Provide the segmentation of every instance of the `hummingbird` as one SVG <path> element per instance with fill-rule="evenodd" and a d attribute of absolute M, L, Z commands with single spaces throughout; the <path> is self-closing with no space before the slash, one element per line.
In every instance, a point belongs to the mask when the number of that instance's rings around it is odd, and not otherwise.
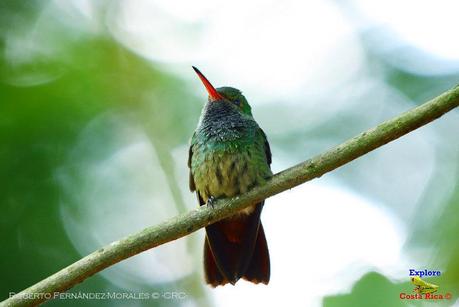
<path fill-rule="evenodd" d="M 248 191 L 254 187 L 263 183 L 273 175 L 270 168 L 271 160 L 271 150 L 265 134 L 253 118 L 251 108 L 241 91 L 232 87 L 223 87 L 215 88 L 199 70 L 192 66 L 207 90 L 208 100 L 204 107 L 196 129 L 191 139 L 188 158 L 189 176 L 189 189 L 196 192 L 200 206 L 207 205 L 213 207 L 213 202 L 217 199 L 234 197 Z M 268 284 L 270 277 L 270 261 L 267 243 L 260 216 L 265 201 L 261 201 L 250 206 L 229 217 L 207 226 L 204 247 L 204 274 L 206 283 L 214 287 L 229 283 L 233 285 L 241 278 L 256 284 L 261 283 Z"/>

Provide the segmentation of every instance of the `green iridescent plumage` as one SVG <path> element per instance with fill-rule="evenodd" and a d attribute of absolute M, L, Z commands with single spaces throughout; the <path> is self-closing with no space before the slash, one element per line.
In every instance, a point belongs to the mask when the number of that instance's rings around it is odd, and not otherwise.
<path fill-rule="evenodd" d="M 210 198 L 218 198 L 233 197 L 246 192 L 255 186 L 262 183 L 273 174 L 270 169 L 271 154 L 268 142 L 264 133 L 252 117 L 251 109 L 247 101 L 238 89 L 227 87 L 223 87 L 216 90 L 223 99 L 216 101 L 210 99 L 204 108 L 197 128 L 192 138 L 189 155 L 190 179 L 190 189 L 197 192 L 200 205 L 206 204 Z M 229 218 L 225 219 L 206 228 L 207 235 L 205 249 L 205 270 L 207 282 L 214 286 L 222 285 L 228 282 L 233 284 L 242 277 L 256 283 L 260 282 L 267 283 L 269 279 L 269 257 L 263 230 L 260 220 L 260 215 L 263 203 L 259 203 L 250 207 Z"/>
<path fill-rule="evenodd" d="M 192 182 L 196 187 L 204 201 L 209 197 L 231 197 L 245 192 L 254 186 L 263 182 L 271 173 L 269 166 L 270 154 L 265 135 L 254 120 L 250 111 L 250 107 L 241 93 L 235 89 L 226 87 L 217 89 L 226 97 L 231 97 L 229 102 L 215 103 L 209 102 L 204 109 L 200 122 L 191 142 L 191 149 L 193 153 L 191 163 L 191 171 L 194 180 Z M 239 106 L 233 102 L 238 100 Z"/>

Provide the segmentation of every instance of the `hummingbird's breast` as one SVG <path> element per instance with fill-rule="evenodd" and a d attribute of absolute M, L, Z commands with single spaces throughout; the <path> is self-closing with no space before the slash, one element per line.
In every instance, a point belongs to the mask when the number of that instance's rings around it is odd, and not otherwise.
<path fill-rule="evenodd" d="M 224 109 L 219 112 L 204 114 L 196 132 L 195 141 L 192 147 L 191 169 L 197 191 L 204 202 L 211 196 L 218 198 L 233 197 L 246 192 L 255 186 L 262 183 L 272 175 L 266 156 L 264 146 L 264 140 L 260 133 L 260 129 L 253 118 L 246 118 Z M 252 206 L 242 212 L 249 214 L 254 210 Z"/>

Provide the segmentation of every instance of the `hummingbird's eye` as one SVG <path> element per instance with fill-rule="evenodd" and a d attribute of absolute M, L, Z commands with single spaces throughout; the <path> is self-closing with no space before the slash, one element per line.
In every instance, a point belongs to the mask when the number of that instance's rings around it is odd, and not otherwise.
<path fill-rule="evenodd" d="M 240 106 L 240 100 L 238 99 L 236 99 L 232 101 L 235 105 Z"/>

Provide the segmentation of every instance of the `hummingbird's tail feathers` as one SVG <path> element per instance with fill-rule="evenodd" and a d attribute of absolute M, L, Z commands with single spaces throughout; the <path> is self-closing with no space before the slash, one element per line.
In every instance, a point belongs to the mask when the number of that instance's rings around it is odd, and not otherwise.
<path fill-rule="evenodd" d="M 266 238 L 264 232 L 261 222 L 260 222 L 257 239 L 253 253 L 251 261 L 246 271 L 243 275 L 242 278 L 253 283 L 257 284 L 259 283 L 268 284 L 270 279 L 270 261 Z"/>
<path fill-rule="evenodd" d="M 241 277 L 253 283 L 263 283 L 267 284 L 269 282 L 270 268 L 269 253 L 263 227 L 260 221 L 260 215 L 263 204 L 262 202 L 254 207 L 253 213 L 247 214 L 239 214 L 222 220 L 206 227 L 206 239 L 204 249 L 204 265 L 206 282 L 214 287 L 230 283 L 234 285 Z"/>
<path fill-rule="evenodd" d="M 214 257 L 210 248 L 207 236 L 206 235 L 204 246 L 204 273 L 205 279 L 207 284 L 211 285 L 212 287 L 216 287 L 219 285 L 226 285 L 229 281 L 222 275 L 215 262 Z"/>

